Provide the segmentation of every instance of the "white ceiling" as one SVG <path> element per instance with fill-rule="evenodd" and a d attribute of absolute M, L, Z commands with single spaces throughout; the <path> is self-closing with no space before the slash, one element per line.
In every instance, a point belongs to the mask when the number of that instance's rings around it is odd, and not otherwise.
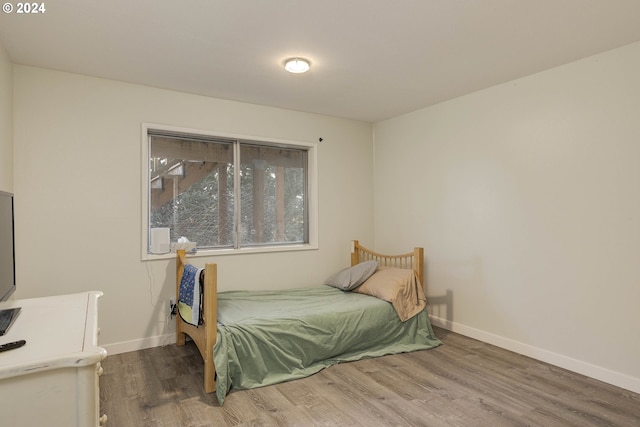
<path fill-rule="evenodd" d="M 640 0 L 266 0 L 45 0 L 46 12 L 39 14 L 0 13 L 0 41 L 13 62 L 221 98 L 373 122 L 385 119 L 640 40 Z M 283 70 L 284 59 L 295 55 L 311 59 L 312 71 L 303 75 L 290 75 Z"/>

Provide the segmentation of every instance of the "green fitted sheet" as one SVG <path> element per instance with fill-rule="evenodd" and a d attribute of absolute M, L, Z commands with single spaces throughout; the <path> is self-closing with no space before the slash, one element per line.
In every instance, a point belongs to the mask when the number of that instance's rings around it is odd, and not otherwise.
<path fill-rule="evenodd" d="M 218 293 L 218 334 L 214 349 L 214 361 L 217 373 L 216 394 L 221 406 L 230 389 L 250 389 L 308 376 L 336 363 L 391 354 L 432 348 L 440 344 L 433 332 L 426 310 L 402 323 L 391 304 L 371 296 L 343 291 L 329 286 L 318 286 L 282 291 L 231 291 Z"/>

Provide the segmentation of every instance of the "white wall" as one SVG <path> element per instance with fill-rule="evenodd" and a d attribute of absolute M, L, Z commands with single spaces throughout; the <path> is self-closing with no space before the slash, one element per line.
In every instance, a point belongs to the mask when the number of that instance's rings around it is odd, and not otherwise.
<path fill-rule="evenodd" d="M 379 123 L 374 125 L 375 155 L 375 247 L 397 249 L 412 245 L 425 245 L 428 295 L 435 297 L 451 292 L 453 301 L 448 314 L 439 314 L 439 323 L 467 334 L 640 392 L 640 162 L 640 42 L 628 46 Z"/>
<path fill-rule="evenodd" d="M 18 298 L 68 293 L 97 289 L 105 293 L 100 302 L 101 344 L 120 350 L 170 341 L 175 327 L 167 322 L 168 299 L 175 293 L 175 261 L 141 261 L 141 123 L 146 122 L 240 134 L 312 142 L 325 139 L 319 146 L 319 250 L 255 255 L 234 255 L 218 257 L 220 289 L 255 288 L 281 288 L 319 284 L 330 274 L 348 265 L 351 238 L 373 243 L 372 186 L 372 124 L 221 100 L 106 80 L 16 65 L 14 74 L 15 96 L 15 190 L 21 201 L 16 211 Z"/>
<path fill-rule="evenodd" d="M 13 66 L 3 46 L 0 43 L 0 190 L 9 192 L 13 192 L 13 92 Z"/>

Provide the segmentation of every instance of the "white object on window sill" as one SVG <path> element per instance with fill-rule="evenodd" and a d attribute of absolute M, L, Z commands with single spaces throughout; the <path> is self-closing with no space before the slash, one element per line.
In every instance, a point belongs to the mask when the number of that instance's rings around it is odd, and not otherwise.
<path fill-rule="evenodd" d="M 197 242 L 191 242 L 185 237 L 180 237 L 176 243 L 171 243 L 171 251 L 176 252 L 179 250 L 185 250 L 186 253 L 197 253 Z"/>

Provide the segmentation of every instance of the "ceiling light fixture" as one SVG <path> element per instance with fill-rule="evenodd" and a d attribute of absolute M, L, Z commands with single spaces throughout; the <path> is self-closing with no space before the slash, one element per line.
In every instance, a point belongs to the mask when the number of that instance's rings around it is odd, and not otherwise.
<path fill-rule="evenodd" d="M 303 73 L 307 72 L 310 68 L 310 63 L 308 60 L 300 58 L 291 58 L 286 61 L 285 65 L 285 69 L 289 72 L 298 74 L 299 73 Z"/>

